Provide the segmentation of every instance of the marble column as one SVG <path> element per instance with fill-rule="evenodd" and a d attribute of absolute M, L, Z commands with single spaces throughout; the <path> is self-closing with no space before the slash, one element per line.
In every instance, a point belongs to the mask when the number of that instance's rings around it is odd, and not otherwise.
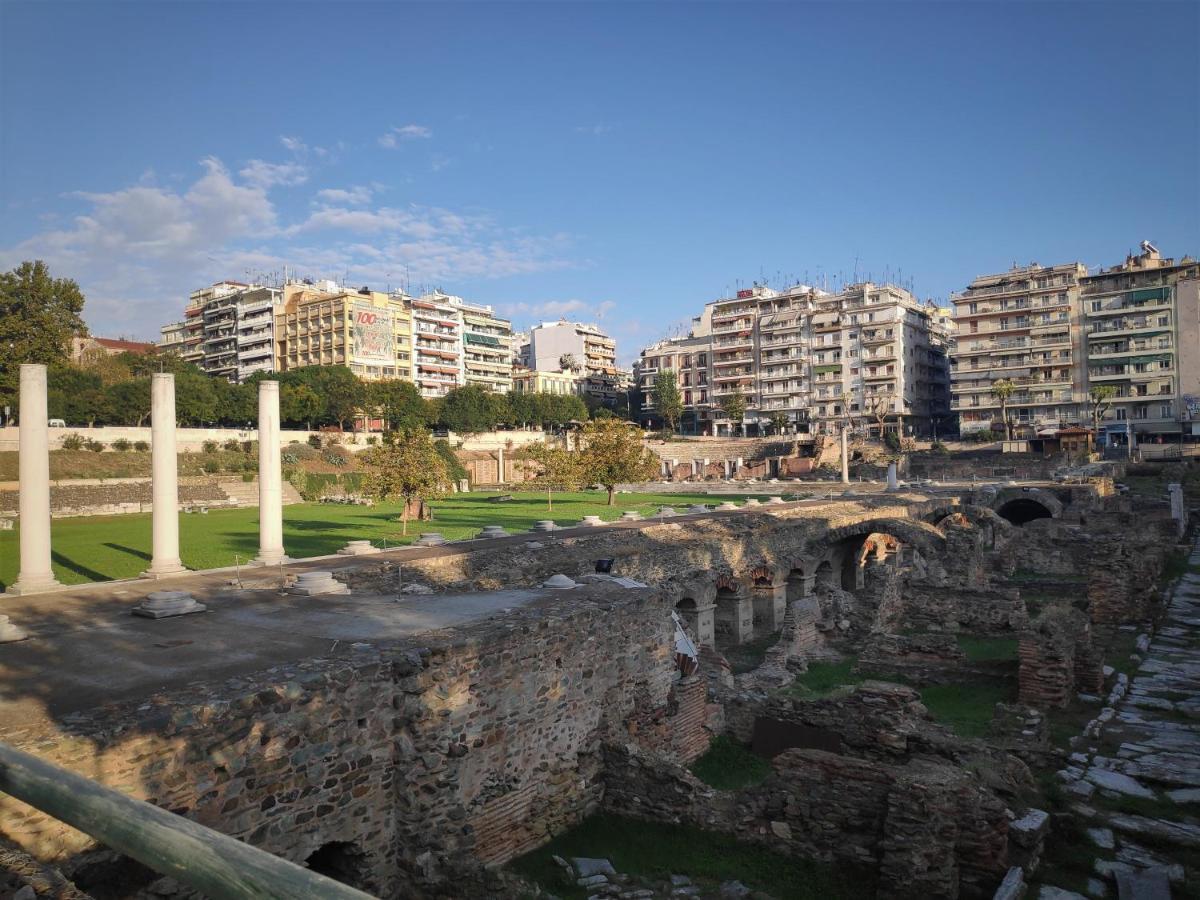
<path fill-rule="evenodd" d="M 898 490 L 897 469 L 897 464 L 893 461 L 888 463 L 887 476 L 887 490 L 892 491 Z"/>
<path fill-rule="evenodd" d="M 19 546 L 20 566 L 17 580 L 8 589 L 8 593 L 16 595 L 35 593 L 62 586 L 53 575 L 51 563 L 51 517 L 49 475 L 49 446 L 46 365 L 22 364 L 20 368 L 19 403 Z"/>
<path fill-rule="evenodd" d="M 261 565 L 275 565 L 288 560 L 284 552 L 282 534 L 282 480 L 280 446 L 279 385 L 277 381 L 264 380 L 259 383 L 259 427 L 258 431 L 259 451 L 259 517 L 260 545 L 259 554 L 254 563 Z"/>
<path fill-rule="evenodd" d="M 507 483 L 505 479 L 505 468 L 504 449 L 502 446 L 497 449 L 497 477 L 498 483 L 502 485 Z"/>
<path fill-rule="evenodd" d="M 179 556 L 178 490 L 174 375 L 170 373 L 154 373 L 151 377 L 152 523 L 152 561 L 142 577 L 155 578 L 178 574 L 186 571 Z"/>
<path fill-rule="evenodd" d="M 849 484 L 848 467 L 848 434 L 847 430 L 844 426 L 841 430 L 840 443 L 841 441 L 841 480 L 843 484 Z"/>

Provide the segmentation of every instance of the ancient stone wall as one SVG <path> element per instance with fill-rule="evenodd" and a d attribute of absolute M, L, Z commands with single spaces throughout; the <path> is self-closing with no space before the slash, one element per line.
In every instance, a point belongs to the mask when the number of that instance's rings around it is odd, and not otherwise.
<path fill-rule="evenodd" d="M 101 515 L 148 512 L 152 509 L 151 484 L 150 480 L 134 481 L 125 480 L 104 484 L 71 485 L 57 484 L 51 487 L 51 508 L 53 517 Z M 182 507 L 218 507 L 235 505 L 214 480 L 181 480 L 179 487 L 179 502 Z M 19 492 L 0 490 L 0 515 L 17 515 Z"/>

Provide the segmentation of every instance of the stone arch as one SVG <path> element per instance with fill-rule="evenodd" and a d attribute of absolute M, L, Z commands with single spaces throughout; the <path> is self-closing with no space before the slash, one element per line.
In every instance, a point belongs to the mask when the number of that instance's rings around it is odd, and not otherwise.
<path fill-rule="evenodd" d="M 1063 503 L 1054 493 L 1040 488 L 1007 487 L 997 491 L 988 504 L 991 509 L 1011 524 L 1019 526 L 1039 518 L 1060 518 L 1063 512 Z"/>
<path fill-rule="evenodd" d="M 753 604 L 742 583 L 729 572 L 717 573 L 715 581 L 715 613 L 714 634 L 717 644 L 738 645 L 744 643 L 752 638 L 754 621 Z"/>
<path fill-rule="evenodd" d="M 804 561 L 796 560 L 786 575 L 786 596 L 789 603 L 806 598 L 811 592 L 814 579 L 810 572 L 814 571 L 814 566 L 806 565 Z"/>
<path fill-rule="evenodd" d="M 841 526 L 830 530 L 820 543 L 827 547 L 854 538 L 864 538 L 876 532 L 890 535 L 928 555 L 944 549 L 946 545 L 945 534 L 931 524 L 918 520 L 886 517 L 867 519 Z"/>
<path fill-rule="evenodd" d="M 701 575 L 666 584 L 666 593 L 694 641 L 700 645 L 714 646 L 714 616 L 716 587 L 707 572 Z"/>
<path fill-rule="evenodd" d="M 824 559 L 819 562 L 814 571 L 814 575 L 815 585 L 819 587 L 833 587 L 837 585 L 832 563 L 829 559 Z"/>

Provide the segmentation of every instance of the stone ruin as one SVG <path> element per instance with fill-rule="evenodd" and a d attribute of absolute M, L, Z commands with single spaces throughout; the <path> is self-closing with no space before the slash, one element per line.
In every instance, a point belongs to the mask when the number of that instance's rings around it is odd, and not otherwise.
<path fill-rule="evenodd" d="M 1150 536 L 1123 528 L 1121 503 L 1101 486 L 1062 488 L 1044 516 L 1016 523 L 1003 515 L 1009 496 L 930 497 L 904 494 L 808 507 L 766 507 L 719 515 L 490 541 L 437 553 L 349 555 L 336 575 L 343 602 L 394 592 L 394 557 L 403 561 L 405 579 L 449 598 L 515 589 L 540 591 L 536 600 L 464 625 L 288 660 L 230 680 L 205 680 L 8 731 L 5 740 L 289 859 L 302 862 L 335 847 L 346 850 L 339 878 L 385 897 L 516 897 L 526 890 L 500 867 L 598 810 L 703 827 L 792 855 L 852 864 L 875 880 L 878 897 L 968 897 L 989 895 L 1011 867 L 1034 868 L 1046 826 L 1030 803 L 1036 792 L 1026 763 L 1045 741 L 1039 710 L 1103 688 L 1103 665 L 1094 630 L 1147 612 L 1146 580 L 1161 568 L 1164 550 Z M 1012 680 L 1019 701 L 997 708 L 993 741 L 965 740 L 933 722 L 913 687 L 873 679 L 880 674 L 920 685 L 999 677 Z M 67 870 L 96 851 L 87 837 L 18 803 L 0 821 L 8 841 Z M 766 781 L 737 791 L 718 791 L 702 783 L 686 767 L 725 733 L 772 759 Z M 856 655 L 865 683 L 813 700 L 782 691 L 811 663 Z M 1012 576 L 1021 565 L 1048 579 L 1090 573 L 1074 600 L 1031 615 Z M 969 662 L 956 640 L 960 634 L 1017 638 L 1020 663 L 1003 672 Z M 672 612 L 698 648 L 698 672 L 680 671 Z M 750 642 L 769 644 L 759 665 L 738 672 L 728 659 Z M 1096 557 L 1138 561 L 1136 583 Z M 611 574 L 596 575 L 596 560 L 613 560 Z M 329 588 L 329 571 L 308 578 Z"/>

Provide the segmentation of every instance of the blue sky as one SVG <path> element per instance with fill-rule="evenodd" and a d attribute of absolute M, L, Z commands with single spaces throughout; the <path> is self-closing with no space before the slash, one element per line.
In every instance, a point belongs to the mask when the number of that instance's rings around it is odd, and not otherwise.
<path fill-rule="evenodd" d="M 560 315 L 601 322 L 617 336 L 623 359 L 698 312 L 704 302 L 758 278 L 835 284 L 854 276 L 911 280 L 916 294 L 943 299 L 978 274 L 1033 260 L 1111 265 L 1145 237 L 1169 255 L 1200 254 L 1200 69 L 1194 49 L 1200 5 L 1061 3 L 485 4 L 19 3 L 0 3 L 0 267 L 38 256 L 81 283 L 88 297 L 86 317 L 96 333 L 154 337 L 160 324 L 178 318 L 189 290 L 216 279 L 284 269 L 374 286 L 435 286 L 495 306 L 520 324 Z"/>

